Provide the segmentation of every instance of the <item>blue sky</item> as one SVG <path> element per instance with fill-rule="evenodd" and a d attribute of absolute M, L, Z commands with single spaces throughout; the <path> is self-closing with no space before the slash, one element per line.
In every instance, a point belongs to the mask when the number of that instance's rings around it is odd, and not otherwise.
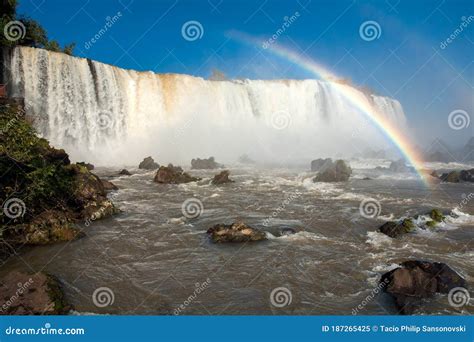
<path fill-rule="evenodd" d="M 356 84 L 370 87 L 380 94 L 396 98 L 401 102 L 418 140 L 425 143 L 439 137 L 456 144 L 461 144 L 474 134 L 473 62 L 474 50 L 474 17 L 474 1 L 464 0 L 445 1 L 441 0 L 397 0 L 361 1 L 345 0 L 251 1 L 205 0 L 201 1 L 179 0 L 122 0 L 118 1 L 106 0 L 95 1 L 79 0 L 20 0 L 19 13 L 39 20 L 47 30 L 50 38 L 65 44 L 72 41 L 77 43 L 76 55 L 86 57 L 125 68 L 166 73 L 183 73 L 207 77 L 214 68 L 221 70 L 229 77 L 260 79 L 285 78 L 301 79 L 315 77 L 303 69 L 259 47 L 253 47 L 229 38 L 234 30 L 268 41 L 281 28 L 285 20 L 298 12 L 299 16 L 278 36 L 276 43 L 308 56 L 337 74 L 351 80 Z M 447 116 L 454 110 L 461 110 L 467 113 L 471 125 L 459 130 L 450 129 Z M 187 21 L 197 21 L 202 27 L 202 37 L 193 41 L 183 39 L 182 28 Z M 359 27 L 366 21 L 375 21 L 381 29 L 378 38 L 368 41 L 361 38 Z M 86 45 L 105 25 L 108 18 L 120 13 L 120 18 L 88 49 Z M 453 33 L 456 37 L 442 49 L 440 45 Z M 468 22 L 461 32 L 455 33 L 463 22 Z"/>

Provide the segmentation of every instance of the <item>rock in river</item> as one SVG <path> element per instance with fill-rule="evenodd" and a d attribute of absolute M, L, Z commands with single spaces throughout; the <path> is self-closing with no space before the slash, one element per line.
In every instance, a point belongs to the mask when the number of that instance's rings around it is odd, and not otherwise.
<path fill-rule="evenodd" d="M 214 169 L 219 168 L 224 166 L 220 164 L 215 161 L 214 157 L 210 157 L 207 159 L 199 159 L 201 158 L 193 159 L 191 161 L 191 169 Z"/>
<path fill-rule="evenodd" d="M 158 170 L 154 178 L 154 182 L 165 184 L 178 184 L 183 183 L 194 182 L 200 180 L 200 178 L 190 176 L 188 173 L 184 172 L 182 168 L 178 166 L 174 166 L 170 163 L 167 167 L 161 166 Z"/>
<path fill-rule="evenodd" d="M 118 187 L 114 184 L 111 182 L 104 179 L 101 179 L 101 181 L 105 191 L 107 192 L 111 191 L 118 190 Z"/>
<path fill-rule="evenodd" d="M 139 165 L 139 169 L 154 170 L 159 168 L 159 164 L 155 162 L 151 156 L 147 156 Z"/>
<path fill-rule="evenodd" d="M 233 183 L 234 181 L 230 179 L 229 178 L 230 171 L 226 170 L 223 171 L 219 173 L 220 174 L 215 175 L 211 183 L 215 185 L 219 185 L 229 183 Z"/>
<path fill-rule="evenodd" d="M 315 182 L 342 182 L 348 180 L 352 172 L 351 168 L 342 160 L 337 160 L 334 164 L 327 167 L 322 171 L 319 172 L 317 176 L 312 180 Z"/>
<path fill-rule="evenodd" d="M 229 225 L 222 224 L 218 224 L 208 229 L 207 234 L 209 234 L 212 241 L 216 243 L 229 242 L 242 242 L 257 241 L 266 240 L 266 236 L 265 232 L 259 230 L 251 227 L 241 222 L 237 222 Z"/>
<path fill-rule="evenodd" d="M 456 183 L 463 182 L 474 182 L 474 169 L 469 169 L 471 170 L 450 171 L 452 172 L 441 174 L 440 179 L 444 182 Z"/>
<path fill-rule="evenodd" d="M 379 229 L 382 233 L 389 236 L 390 237 L 395 238 L 400 236 L 404 234 L 412 232 L 415 228 L 415 224 L 414 224 L 412 219 L 411 218 L 407 218 L 398 222 L 390 221 L 383 224 Z"/>
<path fill-rule="evenodd" d="M 446 294 L 454 288 L 463 288 L 467 290 L 467 282 L 457 272 L 444 263 L 414 260 L 409 260 L 400 264 L 401 267 L 397 268 L 382 275 L 380 282 L 383 285 L 384 291 L 392 296 L 395 302 L 398 312 L 402 314 L 412 314 L 417 307 L 421 304 L 423 299 L 429 298 L 433 297 L 436 293 Z"/>

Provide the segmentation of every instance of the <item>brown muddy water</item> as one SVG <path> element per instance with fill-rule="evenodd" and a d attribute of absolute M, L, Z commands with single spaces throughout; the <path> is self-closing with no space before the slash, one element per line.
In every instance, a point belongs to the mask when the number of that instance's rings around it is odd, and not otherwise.
<path fill-rule="evenodd" d="M 414 177 L 403 175 L 375 175 L 368 170 L 358 169 L 348 183 L 312 183 L 311 173 L 294 169 L 260 170 L 239 166 L 230 169 L 234 183 L 219 187 L 208 184 L 215 171 L 191 171 L 193 175 L 203 177 L 203 181 L 181 185 L 160 185 L 153 182 L 154 173 L 130 168 L 134 175 L 109 177 L 120 189 L 110 195 L 122 213 L 112 218 L 82 223 L 86 237 L 73 242 L 24 249 L 22 253 L 9 259 L 0 269 L 0 276 L 14 270 L 45 271 L 58 277 L 64 285 L 66 297 L 80 314 L 203 314 L 350 315 L 357 306 L 364 302 L 359 314 L 383 315 L 396 313 L 387 295 L 374 295 L 381 274 L 395 267 L 399 262 L 413 258 L 447 263 L 464 277 L 472 287 L 474 276 L 474 184 L 439 184 L 430 189 Z M 376 231 L 385 220 L 425 213 L 435 207 L 458 214 L 433 231 L 417 229 L 415 233 L 394 240 Z M 217 223 L 229 223 L 239 220 L 268 232 L 268 241 L 242 244 L 212 244 L 206 235 L 206 229 Z M 461 310 L 449 305 L 447 296 L 441 295 L 425 303 L 417 314 L 474 314 L 473 300 Z M 369 201 L 380 204 L 381 211 L 376 218 L 361 216 L 360 204 Z M 281 237 L 281 231 L 289 227 L 298 230 L 296 234 Z M 98 169 L 96 174 L 108 176 L 118 170 Z M 183 213 L 183 202 L 189 199 L 200 200 L 191 203 Z M 364 176 L 377 177 L 371 180 L 363 180 Z"/>

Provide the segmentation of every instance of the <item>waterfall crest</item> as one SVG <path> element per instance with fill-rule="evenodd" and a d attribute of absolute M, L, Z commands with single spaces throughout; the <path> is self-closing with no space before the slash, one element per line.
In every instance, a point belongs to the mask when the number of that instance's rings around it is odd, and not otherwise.
<path fill-rule="evenodd" d="M 28 47 L 16 47 L 11 58 L 12 95 L 25 98 L 27 113 L 33 120 L 36 129 L 56 147 L 66 149 L 74 160 L 85 160 L 102 165 L 134 165 L 145 156 L 152 155 L 161 163 L 178 162 L 188 164 L 191 158 L 213 156 L 220 161 L 235 161 L 239 155 L 245 154 L 262 161 L 300 161 L 322 156 L 348 155 L 362 151 L 365 147 L 382 148 L 388 144 L 381 133 L 329 82 L 314 80 L 243 80 L 213 81 L 187 75 L 151 73 L 128 70 L 85 59 Z M 400 127 L 405 129 L 406 121 L 401 104 L 394 99 L 372 95 L 364 95 L 370 105 Z"/>

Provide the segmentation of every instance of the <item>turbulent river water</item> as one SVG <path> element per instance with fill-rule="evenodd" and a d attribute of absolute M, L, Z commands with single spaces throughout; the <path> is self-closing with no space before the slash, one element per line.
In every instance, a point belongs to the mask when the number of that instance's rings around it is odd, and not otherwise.
<path fill-rule="evenodd" d="M 111 218 L 81 224 L 87 236 L 74 242 L 24 249 L 21 255 L 10 258 L 0 271 L 0 276 L 12 270 L 43 270 L 57 276 L 64 285 L 66 296 L 78 313 L 117 314 L 351 314 L 358 305 L 363 304 L 359 314 L 391 314 L 395 312 L 391 302 L 385 295 L 376 294 L 377 285 L 382 273 L 411 258 L 446 262 L 471 283 L 474 279 L 474 202 L 468 200 L 474 191 L 473 184 L 438 184 L 429 189 L 412 175 L 377 174 L 374 170 L 364 169 L 364 162 L 352 162 L 356 172 L 348 183 L 312 183 L 312 174 L 304 169 L 263 169 L 239 165 L 229 166 L 234 183 L 219 187 L 209 184 L 214 171 L 190 171 L 194 175 L 202 177 L 202 181 L 180 185 L 160 185 L 153 182 L 154 173 L 131 168 L 133 176 L 115 176 L 117 169 L 99 169 L 94 172 L 112 180 L 120 189 L 109 194 L 122 213 Z M 455 208 L 456 215 L 433 231 L 419 229 L 401 238 L 392 239 L 378 232 L 377 228 L 386 220 L 424 213 L 435 206 L 449 212 Z M 206 235 L 206 229 L 217 223 L 230 223 L 238 220 L 266 231 L 269 239 L 263 242 L 240 244 L 212 244 Z M 472 306 L 467 306 L 461 311 L 450 306 L 446 295 L 441 295 L 423 305 L 418 313 L 433 314 L 449 314 L 472 313 Z M 372 198 L 380 203 L 381 211 L 377 218 L 365 218 L 360 211 L 360 202 Z M 201 200 L 203 210 L 197 218 L 185 218 L 181 204 L 191 198 Z M 93 302 L 93 291 L 106 286 L 113 295 L 113 302 L 103 308 Z M 288 227 L 298 229 L 296 234 L 281 237 L 280 232 Z M 280 301 L 275 304 L 275 292 L 281 290 Z"/>

